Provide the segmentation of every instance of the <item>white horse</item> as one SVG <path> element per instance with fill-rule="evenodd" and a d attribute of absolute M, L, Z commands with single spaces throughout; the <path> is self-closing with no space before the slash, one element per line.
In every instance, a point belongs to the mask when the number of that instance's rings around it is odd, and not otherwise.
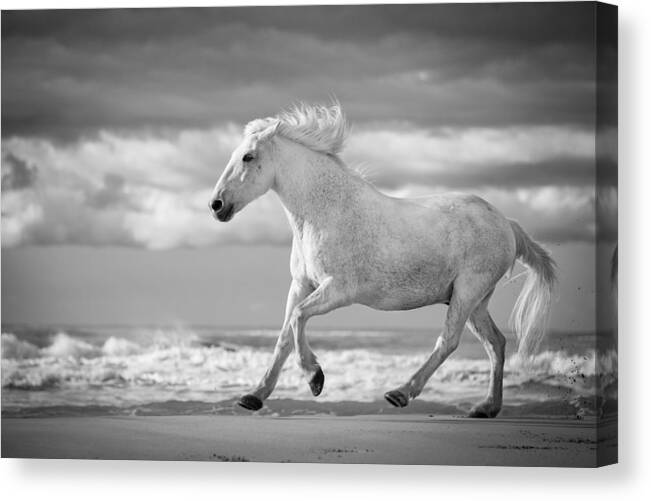
<path fill-rule="evenodd" d="M 477 196 L 462 194 L 444 194 L 413 200 L 390 197 L 382 193 L 343 163 L 339 156 L 349 127 L 337 102 L 330 107 L 299 105 L 276 116 L 252 121 L 245 128 L 243 141 L 236 149 L 216 185 L 209 206 L 218 221 L 229 222 L 237 212 L 270 189 L 278 194 L 294 234 L 290 264 L 292 280 L 288 295 L 285 316 L 270 366 L 257 387 L 237 402 L 248 410 L 259 410 L 274 388 L 282 367 L 294 345 L 300 367 L 315 397 L 321 393 L 325 376 L 306 338 L 305 327 L 308 318 L 356 303 L 380 310 L 407 310 L 440 303 L 449 305 L 444 328 L 426 362 L 405 384 L 383 395 L 393 406 L 404 407 L 421 393 L 426 382 L 457 346 L 465 324 L 483 344 L 492 365 L 487 397 L 471 409 L 470 417 L 495 417 L 501 409 L 505 339 L 486 309 L 497 282 L 512 269 L 518 257 L 530 270 L 512 316 L 521 354 L 529 355 L 536 349 L 544 333 L 555 280 L 555 265 L 549 254 L 526 234 L 517 222 L 506 219 L 493 206 Z"/>

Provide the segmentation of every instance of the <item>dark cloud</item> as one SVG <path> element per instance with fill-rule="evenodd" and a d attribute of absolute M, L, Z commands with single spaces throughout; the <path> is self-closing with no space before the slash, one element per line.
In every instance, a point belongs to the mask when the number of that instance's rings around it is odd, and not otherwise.
<path fill-rule="evenodd" d="M 2 16 L 3 38 L 24 36 L 55 39 L 70 43 L 79 42 L 153 41 L 165 38 L 182 38 L 211 31 L 218 25 L 235 24 L 253 28 L 271 28 L 279 30 L 313 34 L 324 39 L 364 40 L 381 38 L 394 33 L 414 33 L 425 36 L 437 35 L 457 39 L 473 39 L 530 44 L 550 42 L 591 43 L 595 6 L 591 3 L 568 2 L 564 3 L 475 4 L 339 6 L 245 7 L 204 8 L 83 10 L 5 11 Z"/>
<path fill-rule="evenodd" d="M 25 135 L 71 139 L 102 129 L 205 127 L 216 123 L 241 122 L 276 111 L 297 99 L 323 100 L 336 93 L 356 122 L 402 120 L 427 126 L 499 126 L 533 124 L 571 124 L 589 127 L 594 121 L 594 60 L 592 4 L 523 4 L 237 8 L 2 12 L 2 136 Z"/>
<path fill-rule="evenodd" d="M 31 187 L 35 183 L 37 176 L 37 167 L 10 153 L 3 156 L 2 161 L 1 187 L 2 191 L 9 190 L 18 190 Z"/>
<path fill-rule="evenodd" d="M 119 246 L 130 247 L 139 245 L 132 235 L 124 226 L 121 219 L 118 215 L 85 210 L 66 200 L 60 199 L 58 200 L 49 200 L 43 209 L 43 217 L 28 225 L 23 229 L 19 243 L 23 245 L 73 245 L 96 246 Z"/>
<path fill-rule="evenodd" d="M 409 184 L 444 187 L 452 189 L 483 188 L 487 187 L 504 188 L 534 187 L 556 185 L 571 186 L 584 186 L 595 182 L 596 176 L 596 169 L 594 160 L 585 158 L 553 158 L 535 162 L 508 163 L 497 165 L 488 164 L 476 165 L 461 165 L 442 171 L 421 172 L 405 171 L 398 169 L 383 171 L 371 176 L 373 182 L 383 188 L 394 189 Z"/>

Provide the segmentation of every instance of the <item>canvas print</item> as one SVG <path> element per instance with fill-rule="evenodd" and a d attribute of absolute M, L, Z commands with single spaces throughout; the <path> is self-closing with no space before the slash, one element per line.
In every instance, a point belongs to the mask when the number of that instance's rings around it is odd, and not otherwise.
<path fill-rule="evenodd" d="M 617 462 L 617 8 L 593 2 L 517 3 L 2 11 L 2 457 L 592 467 Z"/>

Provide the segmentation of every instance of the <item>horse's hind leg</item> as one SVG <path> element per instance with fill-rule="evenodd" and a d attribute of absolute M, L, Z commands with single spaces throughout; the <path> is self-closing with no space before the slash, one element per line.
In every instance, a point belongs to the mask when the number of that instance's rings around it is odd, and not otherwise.
<path fill-rule="evenodd" d="M 388 402 L 397 407 L 405 407 L 410 399 L 416 398 L 422 391 L 426 383 L 435 371 L 457 347 L 465 324 L 470 313 L 477 303 L 472 295 L 464 297 L 463 293 L 455 288 L 447 313 L 444 329 L 437 341 L 434 349 L 428 359 L 412 376 L 407 383 L 396 389 L 385 393 L 384 397 Z"/>
<path fill-rule="evenodd" d="M 505 355 L 505 338 L 496 325 L 487 310 L 488 297 L 471 313 L 468 325 L 469 329 L 482 343 L 489 357 L 491 366 L 489 386 L 486 398 L 474 406 L 469 413 L 469 417 L 484 418 L 493 418 L 500 412 L 502 404 L 503 370 Z"/>

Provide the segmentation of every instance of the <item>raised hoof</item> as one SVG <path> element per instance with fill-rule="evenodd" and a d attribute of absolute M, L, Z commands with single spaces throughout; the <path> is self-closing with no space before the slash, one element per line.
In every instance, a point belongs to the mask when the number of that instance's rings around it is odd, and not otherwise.
<path fill-rule="evenodd" d="M 242 407 L 248 410 L 255 411 L 260 410 L 263 406 L 263 402 L 257 397 L 253 395 L 244 395 L 238 400 L 237 404 Z"/>
<path fill-rule="evenodd" d="M 468 417 L 473 418 L 485 419 L 492 418 L 496 417 L 499 413 L 501 409 L 485 406 L 478 406 L 470 410 Z"/>
<path fill-rule="evenodd" d="M 311 391 L 314 396 L 319 396 L 323 390 L 324 382 L 325 378 L 322 370 L 319 366 L 316 372 L 309 382 L 309 384 Z"/>
<path fill-rule="evenodd" d="M 384 394 L 384 398 L 392 405 L 396 407 L 402 408 L 408 406 L 408 397 L 401 392 L 397 390 L 392 390 Z"/>

